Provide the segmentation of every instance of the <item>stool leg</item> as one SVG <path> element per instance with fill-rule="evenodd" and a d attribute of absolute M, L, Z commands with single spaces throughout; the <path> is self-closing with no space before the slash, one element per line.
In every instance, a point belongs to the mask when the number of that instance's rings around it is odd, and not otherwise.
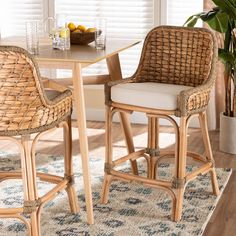
<path fill-rule="evenodd" d="M 127 150 L 129 154 L 134 152 L 134 146 L 132 136 L 131 127 L 129 119 L 129 115 L 123 112 L 119 112 L 120 119 L 124 135 L 126 143 L 127 149 Z M 118 54 L 116 54 L 112 56 L 107 58 L 106 60 L 108 71 L 111 77 L 111 80 L 118 80 L 122 78 L 122 74 L 120 65 L 119 58 Z M 133 174 L 138 175 L 138 169 L 136 160 L 130 160 L 132 171 Z"/>
<path fill-rule="evenodd" d="M 112 176 L 106 173 L 105 172 L 104 179 L 102 187 L 101 200 L 99 201 L 103 204 L 106 204 L 108 202 L 109 188 L 112 180 Z"/>
<path fill-rule="evenodd" d="M 130 122 L 128 118 L 128 114 L 127 114 L 120 112 L 120 118 L 123 131 L 125 138 L 127 149 L 127 150 L 129 154 L 134 152 L 135 150 L 133 142 L 131 127 Z M 133 174 L 138 175 L 138 170 L 137 161 L 135 160 L 130 160 L 132 172 Z"/>
<path fill-rule="evenodd" d="M 30 235 L 33 236 L 38 236 L 39 234 L 39 227 L 40 227 L 37 213 L 38 207 L 38 201 L 37 203 L 38 198 L 36 182 L 36 174 L 35 165 L 34 161 L 30 152 L 30 136 L 28 135 L 26 136 L 22 136 L 21 141 L 22 146 L 23 148 L 23 152 L 21 156 L 22 179 L 23 183 L 24 193 L 24 212 L 30 214 L 30 222 L 31 230 Z"/>
<path fill-rule="evenodd" d="M 207 160 L 213 163 L 214 163 L 214 160 L 211 147 L 209 136 L 208 129 L 207 125 L 206 112 L 201 112 L 199 115 L 199 120 L 202 133 L 203 140 L 205 148 L 206 154 L 206 156 Z M 219 190 L 217 178 L 216 173 L 214 165 L 210 171 L 212 184 L 213 192 L 215 195 L 219 195 Z"/>
<path fill-rule="evenodd" d="M 35 144 L 32 144 L 31 147 L 31 152 L 32 168 L 34 174 L 35 172 L 35 179 L 34 177 L 35 187 L 35 196 L 37 200 L 39 198 L 38 193 L 37 187 L 36 184 L 37 184 L 36 182 L 36 178 L 37 170 L 36 172 L 35 153 L 35 147 L 32 146 Z M 40 226 L 41 216 L 40 205 L 39 208 L 37 210 L 37 216 L 36 216 L 38 223 L 37 221 L 38 225 L 38 235 L 41 235 L 41 230 Z"/>
<path fill-rule="evenodd" d="M 106 204 L 108 201 L 109 188 L 112 180 L 112 174 L 111 176 L 109 172 L 112 165 L 112 112 L 111 107 L 107 106 L 106 109 L 106 118 L 105 137 L 105 163 L 104 172 L 105 172 L 103 184 L 102 188 L 101 199 L 101 203 Z"/>
<path fill-rule="evenodd" d="M 149 117 L 148 118 L 148 149 L 150 152 L 149 151 L 150 161 L 148 171 L 148 178 L 155 179 L 156 177 L 156 172 L 158 161 L 158 157 L 156 154 L 156 150 L 159 150 L 159 125 L 158 118 L 153 116 Z"/>
<path fill-rule="evenodd" d="M 72 152 L 72 142 L 71 123 L 71 117 L 68 117 L 66 121 L 66 123 L 63 127 L 64 141 L 65 146 L 64 161 L 65 176 L 71 178 L 71 182 L 69 183 L 68 184 L 66 189 L 68 196 L 70 208 L 72 213 L 78 213 L 79 211 L 79 207 L 78 203 L 75 189 L 73 185 L 73 171 Z"/>
<path fill-rule="evenodd" d="M 178 152 L 176 157 L 175 168 L 176 168 L 175 179 L 176 182 L 175 187 L 177 188 L 176 193 L 176 199 L 177 197 L 175 212 L 174 217 L 174 221 L 179 221 L 181 218 L 182 214 L 183 200 L 185 185 L 186 162 L 187 146 L 187 117 L 181 117 L 180 120 L 180 125 L 179 130 L 177 143 L 178 147 Z"/>

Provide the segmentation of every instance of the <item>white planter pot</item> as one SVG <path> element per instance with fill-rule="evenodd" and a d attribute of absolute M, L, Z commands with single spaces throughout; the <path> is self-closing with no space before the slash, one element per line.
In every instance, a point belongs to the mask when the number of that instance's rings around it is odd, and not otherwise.
<path fill-rule="evenodd" d="M 221 113 L 220 116 L 220 150 L 224 152 L 232 154 L 236 154 L 236 117 L 229 117 L 222 114 L 224 113 Z"/>

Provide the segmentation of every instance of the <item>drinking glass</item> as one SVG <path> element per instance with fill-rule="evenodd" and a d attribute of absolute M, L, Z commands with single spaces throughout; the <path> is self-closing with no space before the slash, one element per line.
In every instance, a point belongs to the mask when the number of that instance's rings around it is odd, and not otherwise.
<path fill-rule="evenodd" d="M 28 21 L 30 22 L 26 22 L 26 43 L 27 49 L 30 53 L 35 55 L 38 54 L 39 50 L 39 35 L 38 37 L 39 22 L 37 21 Z"/>
<path fill-rule="evenodd" d="M 95 45 L 96 49 L 101 50 L 105 49 L 106 45 L 106 27 L 107 23 L 105 18 L 96 18 L 95 21 L 95 29 L 96 27 L 95 36 Z"/>

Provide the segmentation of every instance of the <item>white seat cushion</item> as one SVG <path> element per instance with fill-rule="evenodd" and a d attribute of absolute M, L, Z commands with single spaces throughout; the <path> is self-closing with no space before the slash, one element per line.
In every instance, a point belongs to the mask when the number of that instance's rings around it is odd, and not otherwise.
<path fill-rule="evenodd" d="M 111 100 L 115 102 L 124 104 L 144 107 L 157 109 L 174 110 L 177 108 L 177 96 L 181 91 L 186 90 L 193 87 L 187 86 L 177 85 L 160 83 L 146 82 L 144 83 L 132 83 L 122 84 L 116 85 L 111 88 Z"/>

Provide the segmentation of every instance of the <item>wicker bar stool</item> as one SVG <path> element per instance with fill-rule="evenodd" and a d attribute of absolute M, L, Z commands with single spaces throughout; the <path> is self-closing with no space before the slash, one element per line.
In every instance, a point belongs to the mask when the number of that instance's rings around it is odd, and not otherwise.
<path fill-rule="evenodd" d="M 132 77 L 118 81 L 113 81 L 108 83 L 105 88 L 106 102 L 106 154 L 105 173 L 102 192 L 101 203 L 107 203 L 109 191 L 109 187 L 112 180 L 138 181 L 149 186 L 166 190 L 170 195 L 172 199 L 172 220 L 177 221 L 181 220 L 184 191 L 187 183 L 197 177 L 198 175 L 210 172 L 214 195 L 218 195 L 219 191 L 212 153 L 209 139 L 206 118 L 206 110 L 210 97 L 210 93 L 215 80 L 215 75 L 217 55 L 217 48 L 214 37 L 210 31 L 202 28 L 189 28 L 169 26 L 162 26 L 155 28 L 149 32 L 144 42 L 141 58 L 137 69 L 135 73 Z M 112 117 L 116 111 L 132 113 L 133 111 L 146 113 L 148 120 L 148 141 L 147 148 L 136 151 L 113 161 L 112 154 Z M 198 115 L 202 132 L 205 149 L 205 155 L 187 151 L 187 130 L 190 119 Z M 160 150 L 158 142 L 159 136 L 159 125 L 158 118 L 163 118 L 169 120 L 173 125 L 175 129 L 176 138 L 175 151 L 168 151 Z M 127 173 L 117 169 L 117 166 L 129 160 L 136 160 L 143 156 L 147 162 L 147 177 Z M 156 170 L 158 163 L 162 158 L 170 155 L 175 158 L 175 169 L 172 180 L 163 180 L 156 178 Z M 190 173 L 186 173 L 186 157 L 190 157 L 199 163 L 198 168 Z M 178 117 L 180 120 L 179 124 L 173 117 Z"/>
<path fill-rule="evenodd" d="M 24 195 L 24 203 L 23 207 L 13 208 L 0 208 L 0 217 L 7 218 L 17 218 L 24 222 L 27 226 L 29 234 L 35 236 L 40 235 L 40 214 L 42 209 L 45 204 L 56 196 L 58 192 L 65 189 L 68 193 L 70 208 L 72 213 L 77 213 L 79 209 L 73 183 L 71 125 L 72 99 L 72 95 L 70 89 L 63 92 L 46 92 L 43 87 L 37 65 L 33 57 L 22 48 L 10 46 L 0 46 L 0 139 L 9 139 L 19 146 L 21 157 L 21 171 L 9 172 L 0 172 L 0 181 L 11 179 L 22 179 Z M 38 140 L 45 133 L 58 127 L 63 127 L 65 152 L 64 159 L 64 177 L 49 174 L 36 172 L 35 159 L 35 147 Z M 56 185 L 51 190 L 41 197 L 38 196 L 36 178 L 38 178 L 43 181 L 50 182 Z M 24 217 L 25 214 L 29 216 L 29 220 Z"/>

